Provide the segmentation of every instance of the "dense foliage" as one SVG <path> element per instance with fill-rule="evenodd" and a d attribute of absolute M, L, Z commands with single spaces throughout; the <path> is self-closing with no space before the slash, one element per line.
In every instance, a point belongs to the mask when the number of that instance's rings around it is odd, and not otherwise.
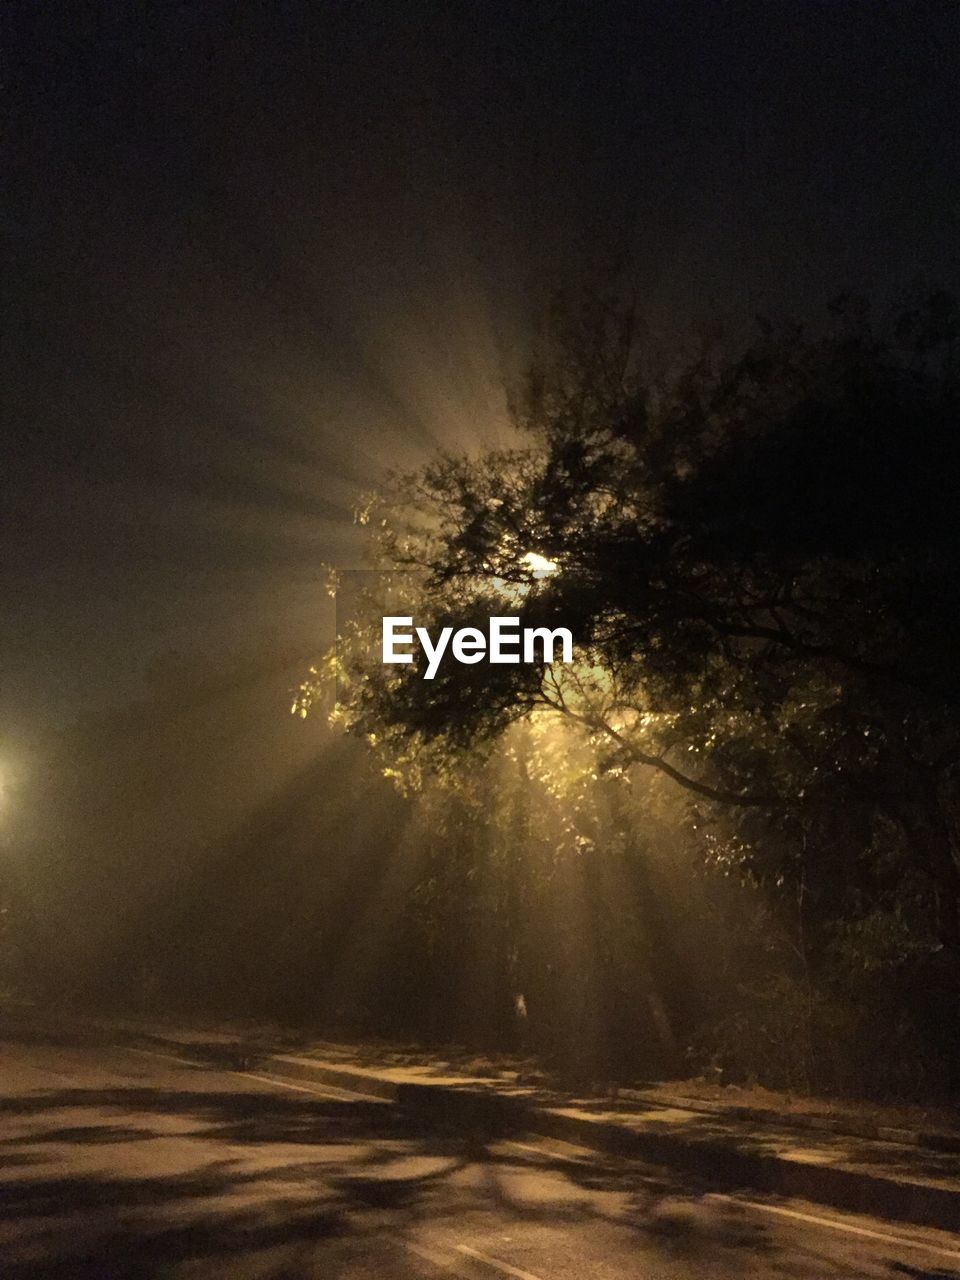
<path fill-rule="evenodd" d="M 848 302 L 818 335 L 764 328 L 740 355 L 711 355 L 654 378 L 637 348 L 628 312 L 604 297 L 557 310 L 553 335 L 516 402 L 518 448 L 473 458 L 437 456 L 415 475 L 399 477 L 363 506 L 372 569 L 339 578 L 340 643 L 294 699 L 300 713 L 339 688 L 332 719 L 362 740 L 350 743 L 315 718 L 283 715 L 304 664 L 299 654 L 161 662 L 137 703 L 85 719 L 47 753 L 11 809 L 0 898 L 3 987 L 51 1001 L 248 1016 L 334 1031 L 523 1051 L 583 1080 L 635 1080 L 692 1070 L 793 1089 L 930 1098 L 959 1087 L 958 738 L 957 312 L 936 295 L 881 329 Z M 382 613 L 411 614 L 433 630 L 502 613 L 575 631 L 573 665 L 442 666 L 435 681 L 379 660 Z"/>
<path fill-rule="evenodd" d="M 960 1053 L 954 1029 L 960 946 L 957 638 L 960 633 L 958 372 L 958 311 L 950 298 L 934 294 L 883 326 L 872 325 L 863 303 L 841 300 L 822 334 L 764 327 L 737 356 L 704 356 L 668 376 L 650 377 L 635 343 L 631 313 L 607 297 L 557 309 L 552 343 L 515 402 L 522 448 L 475 457 L 440 456 L 375 498 L 360 516 L 373 531 L 373 563 L 383 571 L 339 648 L 340 718 L 388 754 L 388 769 L 402 776 L 428 769 L 449 777 L 466 750 L 489 750 L 513 722 L 553 715 L 578 728 L 595 751 L 597 771 L 631 779 L 649 771 L 676 789 L 675 825 L 707 860 L 735 872 L 796 912 L 802 941 L 798 980 L 807 1040 L 813 1035 L 813 966 L 819 990 L 882 1008 L 884 1032 L 910 1044 L 908 1065 L 928 1051 L 941 1075 Z M 525 625 L 571 625 L 578 643 L 576 665 L 448 667 L 431 683 L 415 667 L 383 667 L 367 628 L 387 596 L 434 627 L 514 611 Z M 548 577 L 532 572 L 530 552 L 557 567 Z M 830 1013 L 816 1035 L 829 1035 L 843 1015 Z M 749 1043 L 741 1025 L 729 1042 Z M 767 1004 L 786 1009 L 782 990 Z"/>

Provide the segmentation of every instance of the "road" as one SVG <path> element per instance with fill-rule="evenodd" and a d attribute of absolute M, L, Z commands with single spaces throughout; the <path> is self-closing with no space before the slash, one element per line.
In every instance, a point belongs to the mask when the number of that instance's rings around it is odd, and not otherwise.
<path fill-rule="evenodd" d="M 141 1050 L 39 1037 L 0 1043 L 0 1277 L 4 1280 L 354 1280 L 620 1280 L 737 1280 L 741 1278 L 960 1277 L 960 1237 L 831 1212 L 819 1206 L 752 1196 L 725 1196 L 666 1171 L 544 1140 L 443 1131 L 382 1101 L 270 1079 L 259 1073 L 214 1070 Z"/>

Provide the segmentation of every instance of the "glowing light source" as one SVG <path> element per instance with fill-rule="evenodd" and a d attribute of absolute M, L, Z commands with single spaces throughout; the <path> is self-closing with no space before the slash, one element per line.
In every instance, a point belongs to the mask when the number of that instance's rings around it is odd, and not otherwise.
<path fill-rule="evenodd" d="M 557 572 L 559 566 L 556 562 L 530 550 L 522 558 L 522 563 L 533 572 L 533 576 L 537 578 L 547 577 Z"/>

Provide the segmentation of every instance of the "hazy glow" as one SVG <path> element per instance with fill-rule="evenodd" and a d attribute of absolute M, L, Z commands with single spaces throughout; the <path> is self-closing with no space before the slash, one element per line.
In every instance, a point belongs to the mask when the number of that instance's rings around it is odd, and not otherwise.
<path fill-rule="evenodd" d="M 529 569 L 533 571 L 533 576 L 538 578 L 547 577 L 557 572 L 559 567 L 556 562 L 535 552 L 529 551 L 522 558 L 522 563 Z"/>

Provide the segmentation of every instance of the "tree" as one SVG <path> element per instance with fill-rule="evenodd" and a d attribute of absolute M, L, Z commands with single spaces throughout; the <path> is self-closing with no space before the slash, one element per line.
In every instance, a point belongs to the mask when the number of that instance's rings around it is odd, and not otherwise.
<path fill-rule="evenodd" d="M 474 457 L 441 455 L 415 474 L 398 477 L 362 509 L 379 574 L 336 658 L 341 685 L 339 719 L 388 754 L 395 774 L 454 770 L 466 751 L 485 751 L 516 721 L 552 714 L 576 726 L 594 746 L 600 771 L 652 771 L 687 799 L 684 818 L 695 838 L 760 882 L 801 894 L 815 946 L 818 920 L 866 921 L 906 884 L 929 931 L 928 954 L 942 951 L 953 974 L 960 962 L 960 686 L 956 658 L 960 635 L 958 369 L 958 309 L 951 298 L 936 293 L 880 326 L 857 300 L 838 301 L 823 333 L 761 325 L 755 339 L 735 355 L 703 355 L 667 376 L 651 378 L 638 349 L 631 310 L 604 296 L 557 309 L 550 353 L 535 364 L 514 406 L 523 447 Z M 578 643 L 574 665 L 445 666 L 427 683 L 419 667 L 383 667 L 369 630 L 388 598 L 434 630 L 509 611 L 527 625 L 570 626 Z M 316 679 L 303 687 L 304 708 L 320 686 Z"/>

